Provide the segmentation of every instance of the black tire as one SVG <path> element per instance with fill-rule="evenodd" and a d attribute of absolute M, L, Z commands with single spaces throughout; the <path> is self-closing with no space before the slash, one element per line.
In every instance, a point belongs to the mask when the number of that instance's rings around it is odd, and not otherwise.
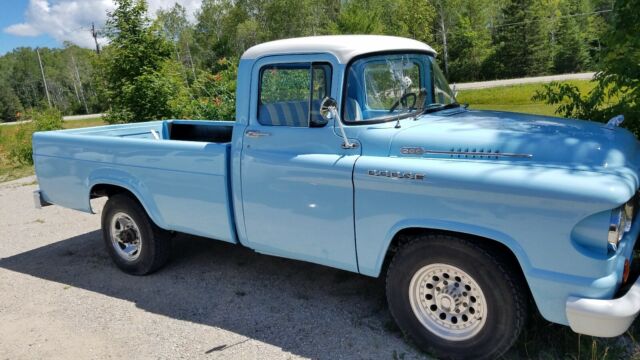
<path fill-rule="evenodd" d="M 169 258 L 171 247 L 171 233 L 155 225 L 138 201 L 125 194 L 117 194 L 110 197 L 103 209 L 102 216 L 102 226 L 103 240 L 108 252 L 115 263 L 124 272 L 135 275 L 143 275 L 150 274 L 166 264 Z M 132 220 L 138 231 L 130 232 L 140 246 L 138 251 L 134 252 L 128 259 L 123 251 L 118 251 L 117 246 L 121 249 L 127 244 L 118 244 L 116 240 L 112 240 L 112 232 L 111 225 L 116 215 L 119 219 Z"/>
<path fill-rule="evenodd" d="M 390 311 L 401 330 L 423 350 L 433 354 L 440 358 L 457 359 L 494 359 L 505 353 L 515 342 L 526 322 L 528 302 L 528 292 L 516 269 L 512 269 L 498 256 L 467 240 L 447 235 L 417 235 L 410 238 L 397 252 L 389 265 L 386 281 L 386 293 Z M 442 332 L 440 326 L 452 326 L 461 325 L 457 311 L 462 310 L 468 314 L 473 305 L 469 300 L 470 293 L 463 296 L 458 287 L 462 289 L 465 281 L 464 274 L 459 284 L 460 277 L 446 283 L 446 292 L 441 278 L 432 275 L 431 269 L 446 268 L 448 265 L 463 271 L 474 281 L 484 298 L 484 305 L 478 300 L 478 305 L 483 306 L 484 316 L 479 316 L 480 310 L 474 310 L 475 316 L 471 319 L 465 315 L 465 322 L 469 320 L 476 332 L 467 333 L 459 340 L 447 339 L 447 329 Z M 437 320 L 430 320 L 429 316 L 443 316 L 444 312 L 443 325 L 437 325 Z M 414 304 L 425 304 L 422 308 L 418 305 L 415 313 L 412 307 L 410 297 L 414 298 Z M 425 302 L 413 289 L 424 291 Z M 445 294 L 454 293 L 457 297 L 444 298 Z M 427 279 L 410 283 L 415 274 L 417 279 Z M 446 273 L 441 273 L 442 278 L 452 276 Z M 423 322 L 433 327 L 433 331 L 426 327 Z M 416 313 L 426 314 L 421 316 L 422 322 Z"/>

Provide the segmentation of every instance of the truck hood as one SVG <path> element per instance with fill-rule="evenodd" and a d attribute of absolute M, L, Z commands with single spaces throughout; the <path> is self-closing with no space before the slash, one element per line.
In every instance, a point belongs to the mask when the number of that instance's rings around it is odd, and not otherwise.
<path fill-rule="evenodd" d="M 637 158 L 638 142 L 632 133 L 622 128 L 609 128 L 600 123 L 579 120 L 494 111 L 463 111 L 455 110 L 423 115 L 414 120 L 410 119 L 402 120 L 402 126 L 390 138 L 371 131 L 362 140 L 365 154 L 368 140 L 388 141 L 389 156 L 406 157 L 445 158 L 524 162 L 531 164 L 565 166 L 589 169 L 597 168 L 606 169 L 627 167 L 637 171 Z"/>

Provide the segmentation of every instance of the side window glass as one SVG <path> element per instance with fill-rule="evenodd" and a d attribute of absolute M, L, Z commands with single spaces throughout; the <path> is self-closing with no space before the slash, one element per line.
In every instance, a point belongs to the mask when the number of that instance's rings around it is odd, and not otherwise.
<path fill-rule="evenodd" d="M 311 126 L 321 126 L 326 124 L 326 120 L 321 117 L 320 110 L 320 104 L 325 97 L 330 96 L 332 72 L 331 70 L 331 66 L 327 64 L 314 64 L 312 67 L 312 82 L 311 105 Z"/>
<path fill-rule="evenodd" d="M 310 68 L 310 64 L 298 64 L 294 65 L 271 66 L 263 68 L 261 72 L 259 108 L 258 111 L 258 121 L 264 125 L 269 125 L 299 127 L 307 127 L 309 120 L 309 97 L 311 85 Z"/>
<path fill-rule="evenodd" d="M 318 121 L 322 121 L 319 111 L 320 103 L 324 97 L 329 95 L 331 84 L 331 67 L 327 64 L 286 64 L 267 66 L 261 69 L 260 78 L 260 89 L 258 109 L 258 122 L 263 125 L 298 127 L 309 127 L 310 119 L 314 119 L 314 124 L 318 125 Z"/>

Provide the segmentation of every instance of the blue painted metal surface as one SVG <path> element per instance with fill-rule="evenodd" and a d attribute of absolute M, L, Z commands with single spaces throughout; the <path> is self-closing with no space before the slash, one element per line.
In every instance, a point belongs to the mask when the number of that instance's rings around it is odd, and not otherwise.
<path fill-rule="evenodd" d="M 132 192 L 140 201 L 153 221 L 161 228 L 235 242 L 234 229 L 229 201 L 228 168 L 230 145 L 226 144 L 168 140 L 154 140 L 150 130 L 155 130 L 162 134 L 163 121 L 131 125 L 120 125 L 39 133 L 34 134 L 34 160 L 40 188 L 45 199 L 51 203 L 83 211 L 90 212 L 89 193 L 94 186 L 104 184 L 120 186 Z M 209 126 L 229 126 L 229 122 L 209 122 Z"/>
<path fill-rule="evenodd" d="M 610 211 L 628 201 L 638 191 L 638 141 L 624 129 L 608 129 L 597 123 L 491 111 L 470 111 L 458 108 L 385 123 L 344 126 L 347 136 L 359 145 L 358 149 L 343 150 L 335 118 L 322 128 L 267 127 L 256 122 L 259 68 L 266 64 L 316 61 L 329 62 L 333 68 L 331 95 L 342 105 L 345 65 L 330 54 L 292 54 L 240 61 L 235 122 L 196 122 L 210 126 L 234 126 L 231 141 L 224 143 L 167 140 L 169 120 L 34 134 L 34 160 L 44 201 L 88 212 L 90 188 L 99 184 L 115 184 L 133 192 L 159 227 L 241 244 L 265 253 L 319 263 L 378 277 L 390 243 L 399 231 L 410 228 L 438 229 L 474 235 L 504 244 L 516 255 L 540 312 L 550 321 L 566 324 L 565 301 L 569 295 L 610 299 L 621 284 L 622 269 L 640 231 L 637 221 L 614 252 L 606 246 Z M 370 170 L 424 173 L 424 180 L 369 175 Z M 247 130 L 268 132 L 270 136 L 251 138 L 244 135 Z M 403 148 L 423 149 L 419 154 L 403 153 Z M 156 130 L 164 139 L 154 140 L 150 130 Z M 501 157 L 504 153 L 531 155 L 519 157 Z"/>

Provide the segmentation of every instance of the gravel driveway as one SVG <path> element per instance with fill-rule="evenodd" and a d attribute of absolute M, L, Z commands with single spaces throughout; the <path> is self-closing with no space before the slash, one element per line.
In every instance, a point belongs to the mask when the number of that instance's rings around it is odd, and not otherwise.
<path fill-rule="evenodd" d="M 53 206 L 38 210 L 33 208 L 32 192 L 37 186 L 32 177 L 0 184 L 0 359 L 93 359 L 116 358 L 139 359 L 191 358 L 268 359 L 310 358 L 325 359 L 369 359 L 422 358 L 422 354 L 405 341 L 392 321 L 386 307 L 383 283 L 378 280 L 311 264 L 261 255 L 241 247 L 190 236 L 176 237 L 172 262 L 156 274 L 144 277 L 129 276 L 116 269 L 104 250 L 99 229 L 100 217 Z M 105 201 L 97 200 L 94 207 L 100 209 Z"/>

